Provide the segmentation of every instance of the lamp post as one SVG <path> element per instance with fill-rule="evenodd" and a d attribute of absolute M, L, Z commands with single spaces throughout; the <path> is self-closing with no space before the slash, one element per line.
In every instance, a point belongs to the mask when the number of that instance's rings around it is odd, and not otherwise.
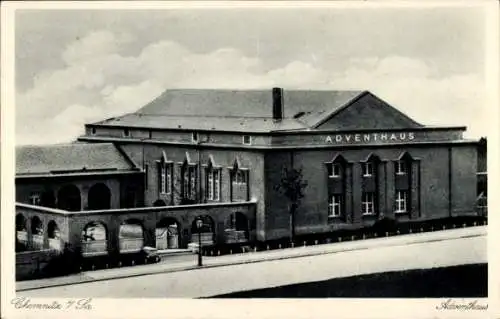
<path fill-rule="evenodd" d="M 201 229 L 203 225 L 203 220 L 199 216 L 196 220 L 196 224 L 198 232 L 198 266 L 201 267 L 202 265 L 202 254 L 201 237 Z"/>

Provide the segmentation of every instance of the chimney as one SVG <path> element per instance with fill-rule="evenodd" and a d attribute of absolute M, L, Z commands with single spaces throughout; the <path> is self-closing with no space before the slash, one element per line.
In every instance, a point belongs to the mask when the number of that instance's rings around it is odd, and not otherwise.
<path fill-rule="evenodd" d="M 284 113 L 283 106 L 283 89 L 281 88 L 274 88 L 272 89 L 273 101 L 273 120 L 276 121 L 281 121 L 283 118 Z"/>

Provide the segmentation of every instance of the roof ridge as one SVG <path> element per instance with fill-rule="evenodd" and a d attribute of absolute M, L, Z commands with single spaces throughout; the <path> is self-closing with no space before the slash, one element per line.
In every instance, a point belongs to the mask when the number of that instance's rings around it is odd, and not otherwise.
<path fill-rule="evenodd" d="M 110 142 L 104 142 L 102 143 L 69 143 L 49 144 L 33 144 L 15 145 L 16 149 L 27 148 L 49 148 L 66 147 L 81 146 L 85 145 L 86 146 L 94 146 L 94 147 L 98 145 L 101 146 L 105 145 L 109 146 L 114 144 Z"/>
<path fill-rule="evenodd" d="M 269 87 L 264 88 L 244 88 L 246 89 L 238 88 L 168 88 L 164 90 L 161 94 L 171 91 L 209 91 L 230 92 L 253 92 L 258 91 L 263 92 L 267 91 L 271 92 L 273 88 Z M 359 92 L 366 91 L 363 89 L 337 89 L 333 88 L 329 89 L 323 89 L 293 88 L 279 87 L 286 92 L 327 92 Z"/>

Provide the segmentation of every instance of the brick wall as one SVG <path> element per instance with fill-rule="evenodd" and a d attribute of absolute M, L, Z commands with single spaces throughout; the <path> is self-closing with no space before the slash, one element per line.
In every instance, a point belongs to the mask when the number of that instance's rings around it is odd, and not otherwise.
<path fill-rule="evenodd" d="M 308 182 L 304 198 L 296 214 L 296 233 L 322 232 L 340 228 L 350 228 L 354 225 L 340 220 L 333 222 L 328 220 L 328 173 L 325 163 L 330 161 L 340 153 L 352 164 L 353 194 L 353 214 L 359 214 L 361 197 L 360 188 L 363 179 L 358 178 L 361 172 L 360 162 L 366 160 L 370 154 L 377 155 L 382 160 L 380 174 L 385 174 L 384 181 L 379 187 L 379 195 L 386 198 L 385 206 L 389 214 L 394 207 L 394 192 L 396 188 L 393 167 L 396 160 L 406 151 L 415 160 L 409 169 L 411 173 L 410 188 L 416 188 L 411 193 L 409 205 L 413 212 L 410 216 L 402 216 L 402 218 L 423 219 L 448 217 L 452 212 L 461 213 L 473 212 L 476 193 L 476 150 L 474 145 L 457 145 L 450 148 L 447 146 L 394 148 L 365 149 L 323 150 L 299 150 L 292 152 L 270 152 L 266 157 L 265 171 L 266 177 L 266 239 L 289 236 L 288 202 L 286 198 L 274 189 L 280 178 L 282 165 L 290 165 L 292 161 L 295 168 L 302 167 L 304 179 Z M 377 218 L 354 217 L 354 224 L 362 223 L 366 225 L 372 224 Z M 450 184 L 452 196 L 450 198 Z"/>

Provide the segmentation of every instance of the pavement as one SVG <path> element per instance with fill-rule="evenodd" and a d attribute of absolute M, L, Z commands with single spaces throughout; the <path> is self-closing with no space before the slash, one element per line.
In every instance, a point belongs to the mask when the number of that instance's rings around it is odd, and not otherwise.
<path fill-rule="evenodd" d="M 228 266 L 232 266 L 305 257 L 327 255 L 338 253 L 396 247 L 458 239 L 480 237 L 485 237 L 487 230 L 487 226 L 479 226 L 426 233 L 418 233 L 385 238 L 379 238 L 339 243 L 325 244 L 319 245 L 249 253 L 228 255 L 215 257 L 203 257 L 204 264 L 201 268 L 196 265 L 196 259 L 194 255 L 191 261 L 181 261 L 174 263 L 169 263 L 167 258 L 163 263 L 92 271 L 85 272 L 75 275 L 53 278 L 16 282 L 16 292 L 30 291 L 52 287 L 59 287 L 103 281 L 111 283 L 115 280 L 155 274 L 164 274 L 194 270 L 200 270 Z M 363 258 L 362 254 L 357 258 Z"/>

